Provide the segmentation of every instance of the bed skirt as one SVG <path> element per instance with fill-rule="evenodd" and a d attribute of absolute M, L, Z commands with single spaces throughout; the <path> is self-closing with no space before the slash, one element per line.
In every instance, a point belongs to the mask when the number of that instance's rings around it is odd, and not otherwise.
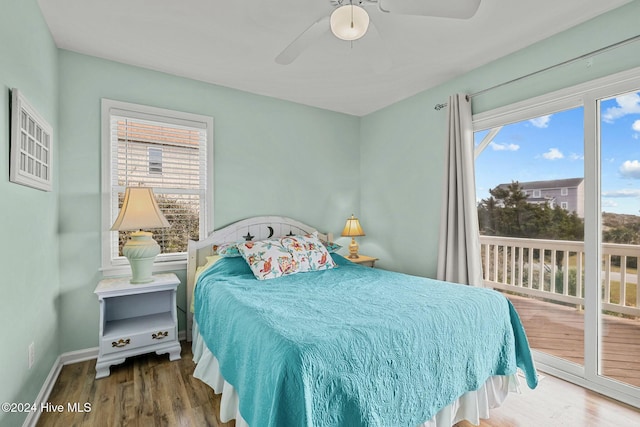
<path fill-rule="evenodd" d="M 489 410 L 500 406 L 510 391 L 520 393 L 518 376 L 514 374 L 507 376 L 492 376 L 478 390 L 465 393 L 455 401 L 440 410 L 435 416 L 418 427 L 450 427 L 464 419 L 475 425 L 479 425 L 481 419 L 489 419 Z M 192 376 L 199 379 L 211 387 L 217 395 L 222 393 L 220 407 L 220 420 L 225 423 L 235 418 L 237 427 L 249 427 L 239 412 L 239 401 L 238 396 L 233 386 L 225 381 L 220 371 L 218 361 L 205 345 L 194 318 L 193 327 L 193 340 L 192 344 L 193 360 L 197 365 Z"/>

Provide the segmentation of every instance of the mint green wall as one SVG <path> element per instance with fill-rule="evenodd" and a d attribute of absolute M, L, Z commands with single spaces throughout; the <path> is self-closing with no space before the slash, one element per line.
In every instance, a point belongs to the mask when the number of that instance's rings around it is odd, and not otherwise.
<path fill-rule="evenodd" d="M 581 55 L 636 35 L 640 16 L 640 1 L 637 0 L 625 6 L 475 70 L 465 75 L 362 118 L 361 125 L 361 219 L 368 236 L 361 239 L 361 252 L 381 258 L 379 265 L 384 268 L 433 277 L 436 273 L 437 264 L 436 260 L 443 176 L 444 142 L 446 138 L 447 116 L 446 110 L 434 111 L 434 105 L 447 101 L 449 95 L 455 93 L 473 93 Z M 593 57 L 593 65 L 589 68 L 586 61 L 563 67 L 487 93 L 473 99 L 473 111 L 477 113 L 631 68 L 640 67 L 640 42 Z"/>
<path fill-rule="evenodd" d="M 60 351 L 57 316 L 59 284 L 58 243 L 57 231 L 58 223 L 57 190 L 59 186 L 58 161 L 54 156 L 54 192 L 45 192 L 9 182 L 10 109 L 10 88 L 18 88 L 53 128 L 53 147 L 55 156 L 58 145 L 57 100 L 57 51 L 35 0 L 17 1 L 2 0 L 0 19 L 0 195 L 1 199 L 0 234 L 3 240 L 0 249 L 0 321 L 2 325 L 0 337 L 0 402 L 33 402 Z M 0 413 L 0 426 L 20 426 L 26 415 Z M 28 345 L 35 342 L 35 365 L 28 369 Z"/>
<path fill-rule="evenodd" d="M 338 234 L 348 214 L 358 214 L 368 235 L 360 240 L 361 252 L 381 257 L 381 267 L 429 276 L 435 275 L 446 112 L 432 109 L 454 92 L 474 92 L 634 35 L 640 13 L 640 0 L 361 119 L 334 113 L 56 49 L 34 0 L 2 1 L 0 20 L 0 81 L 4 88 L 0 98 L 0 192 L 3 202 L 1 232 L 7 243 L 0 251 L 2 278 L 0 301 L 3 329 L 0 349 L 1 401 L 33 401 L 56 357 L 64 352 L 97 346 L 98 303 L 93 291 L 100 277 L 100 101 L 102 97 L 213 116 L 215 121 L 215 228 L 248 216 L 267 214 L 288 215 Z M 9 88 L 18 87 L 55 129 L 55 192 L 48 193 L 8 183 L 9 129 Z M 595 57 L 591 68 L 584 61 L 474 98 L 474 112 L 479 112 L 640 65 L 640 43 Z M 0 425 L 20 425 L 25 416 L 0 414 Z M 36 364 L 30 371 L 27 367 L 27 346 L 32 341 L 36 343 Z M 180 307 L 185 307 L 184 285 L 180 289 Z M 185 271 L 177 272 L 184 283 Z"/>
<path fill-rule="evenodd" d="M 300 105 L 61 50 L 60 55 L 60 238 L 60 318 L 63 352 L 96 346 L 98 330 L 98 303 L 93 291 L 100 277 L 100 99 L 107 98 L 212 116 L 214 120 L 215 189 L 214 227 L 218 228 L 245 217 L 270 214 L 290 216 L 330 232 L 339 233 L 348 215 L 357 208 L 359 200 L 359 118 Z M 185 308 L 184 272 L 180 271 L 183 284 L 179 289 L 179 306 Z M 180 328 L 184 330 L 184 315 L 180 315 Z"/>

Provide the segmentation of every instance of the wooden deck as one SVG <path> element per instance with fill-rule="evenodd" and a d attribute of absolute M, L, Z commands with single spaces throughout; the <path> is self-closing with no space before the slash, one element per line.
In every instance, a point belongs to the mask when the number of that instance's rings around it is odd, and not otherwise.
<path fill-rule="evenodd" d="M 584 361 L 584 312 L 580 311 L 575 308 L 515 295 L 507 295 L 517 310 L 521 319 L 528 337 L 531 348 L 583 365 Z M 603 320 L 604 333 L 602 339 L 603 375 L 640 388 L 640 319 L 636 320 L 604 315 Z"/>

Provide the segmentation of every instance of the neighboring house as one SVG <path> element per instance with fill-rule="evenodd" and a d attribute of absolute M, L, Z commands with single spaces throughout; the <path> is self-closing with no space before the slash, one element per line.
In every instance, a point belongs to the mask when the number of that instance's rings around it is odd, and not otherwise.
<path fill-rule="evenodd" d="M 570 212 L 575 212 L 580 218 L 584 218 L 584 178 L 570 178 L 566 179 L 524 182 L 517 182 L 527 197 L 527 202 L 534 204 L 542 204 L 547 203 L 552 207 L 558 206 Z M 501 184 L 496 187 L 506 189 L 512 184 Z"/>
<path fill-rule="evenodd" d="M 118 120 L 118 163 L 117 174 L 120 185 L 167 187 L 174 189 L 198 189 L 200 182 L 199 172 L 200 164 L 200 134 L 191 130 L 182 130 L 177 127 L 145 124 L 134 120 Z"/>

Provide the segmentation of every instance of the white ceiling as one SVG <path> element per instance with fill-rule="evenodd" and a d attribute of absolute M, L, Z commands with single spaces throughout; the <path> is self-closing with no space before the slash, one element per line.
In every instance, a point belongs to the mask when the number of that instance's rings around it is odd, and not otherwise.
<path fill-rule="evenodd" d="M 468 20 L 383 14 L 373 5 L 366 7 L 383 41 L 383 47 L 368 33 L 362 40 L 351 43 L 339 40 L 328 31 L 288 66 L 276 64 L 273 59 L 310 25 L 333 10 L 330 0 L 227 0 L 39 0 L 39 5 L 58 47 L 90 55 L 255 93 L 354 115 L 362 116 L 432 87 L 624 4 L 631 0 L 483 0 L 476 15 Z M 374 48 L 381 48 L 391 57 L 392 67 L 386 71 L 376 73 L 372 67 L 372 55 L 366 52 L 367 43 Z"/>

